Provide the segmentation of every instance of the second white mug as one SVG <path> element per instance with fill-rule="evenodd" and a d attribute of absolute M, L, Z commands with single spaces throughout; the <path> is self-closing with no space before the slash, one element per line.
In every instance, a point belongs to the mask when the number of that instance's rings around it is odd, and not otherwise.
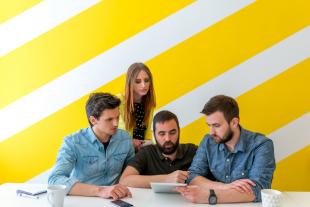
<path fill-rule="evenodd" d="M 48 202 L 51 207 L 63 207 L 65 194 L 66 194 L 66 190 L 65 192 L 66 186 L 64 185 L 49 185 L 47 188 L 47 198 Z"/>
<path fill-rule="evenodd" d="M 280 207 L 281 205 L 282 197 L 282 193 L 280 191 L 271 189 L 263 189 L 262 191 L 261 189 L 262 205 L 264 207 Z"/>

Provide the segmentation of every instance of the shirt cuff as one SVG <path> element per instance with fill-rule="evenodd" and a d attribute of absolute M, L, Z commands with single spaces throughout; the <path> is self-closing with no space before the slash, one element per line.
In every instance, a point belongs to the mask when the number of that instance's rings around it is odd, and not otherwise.
<path fill-rule="evenodd" d="M 185 182 L 185 183 L 190 184 L 190 183 L 195 177 L 200 176 L 198 174 L 194 174 L 190 173 L 189 177 Z"/>
<path fill-rule="evenodd" d="M 79 182 L 79 180 L 77 179 L 78 178 L 73 177 L 69 178 L 64 184 L 66 185 L 66 194 L 68 194 L 71 190 L 71 189 L 75 183 Z"/>
<path fill-rule="evenodd" d="M 262 189 L 256 182 L 256 186 L 252 186 L 252 189 L 255 195 L 255 199 L 254 202 L 261 202 L 261 189 Z"/>

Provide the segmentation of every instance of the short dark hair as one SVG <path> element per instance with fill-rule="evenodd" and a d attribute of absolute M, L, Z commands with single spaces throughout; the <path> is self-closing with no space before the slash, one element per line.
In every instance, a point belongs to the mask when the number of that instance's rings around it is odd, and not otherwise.
<path fill-rule="evenodd" d="M 173 113 L 169 111 L 165 110 L 159 112 L 154 116 L 153 121 L 153 131 L 155 135 L 156 125 L 156 123 L 161 123 L 171 120 L 175 120 L 175 121 L 179 130 L 180 126 L 179 128 L 179 122 L 177 116 Z"/>
<path fill-rule="evenodd" d="M 227 122 L 230 123 L 231 120 L 236 117 L 239 118 L 239 108 L 237 102 L 231 97 L 223 95 L 219 95 L 212 97 L 205 105 L 202 111 L 200 112 L 206 115 L 209 115 L 217 111 L 218 111 L 222 112 Z"/>
<path fill-rule="evenodd" d="M 86 103 L 85 109 L 86 107 L 86 112 L 89 124 L 90 124 L 91 127 L 92 125 L 89 119 L 90 117 L 91 116 L 96 117 L 94 118 L 99 119 L 100 116 L 103 111 L 107 109 L 113 109 L 119 106 L 121 102 L 120 99 L 113 95 L 109 93 L 103 93 L 99 92 L 101 93 L 91 93 Z"/>

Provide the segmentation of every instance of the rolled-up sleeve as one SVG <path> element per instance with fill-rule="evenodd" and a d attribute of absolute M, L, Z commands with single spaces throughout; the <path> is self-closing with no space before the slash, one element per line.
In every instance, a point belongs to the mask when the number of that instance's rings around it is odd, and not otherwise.
<path fill-rule="evenodd" d="M 139 150 L 133 159 L 128 165 L 129 166 L 133 167 L 140 173 L 138 174 L 144 175 L 147 170 L 147 161 L 148 163 L 147 154 L 149 153 L 149 149 L 151 149 L 147 147 Z"/>
<path fill-rule="evenodd" d="M 276 164 L 275 163 L 274 148 L 273 143 L 271 139 L 267 139 L 255 149 L 255 157 L 252 168 L 251 169 L 249 173 L 249 179 L 250 179 L 256 183 L 256 186 L 253 186 L 252 188 L 255 194 L 255 202 L 260 202 L 261 200 L 261 191 L 262 189 L 271 188 L 271 185 Z"/>
<path fill-rule="evenodd" d="M 69 137 L 64 140 L 64 141 L 58 153 L 56 163 L 48 179 L 48 184 L 57 184 L 66 185 L 66 193 L 68 194 L 75 183 L 78 182 L 78 179 L 72 176 L 70 176 L 73 169 L 75 165 L 77 159 L 76 152 L 74 148 L 74 144 L 70 142 L 70 138 Z"/>
<path fill-rule="evenodd" d="M 196 177 L 199 176 L 207 177 L 208 176 L 209 166 L 206 149 L 207 141 L 207 137 L 205 137 L 201 142 L 197 150 L 190 167 L 189 170 L 190 175 L 186 182 L 189 183 Z"/>

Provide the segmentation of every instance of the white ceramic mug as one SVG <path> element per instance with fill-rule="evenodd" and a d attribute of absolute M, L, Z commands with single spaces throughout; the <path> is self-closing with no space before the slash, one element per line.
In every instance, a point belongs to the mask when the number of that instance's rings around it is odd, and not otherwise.
<path fill-rule="evenodd" d="M 262 191 L 261 189 L 262 205 L 264 207 L 279 207 L 281 206 L 282 196 L 282 192 L 278 191 L 279 190 L 267 189 L 263 189 Z"/>
<path fill-rule="evenodd" d="M 65 191 L 66 187 L 65 185 L 49 185 L 47 188 L 47 198 L 48 202 L 51 207 L 63 207 L 64 202 L 64 198 L 66 193 Z"/>

